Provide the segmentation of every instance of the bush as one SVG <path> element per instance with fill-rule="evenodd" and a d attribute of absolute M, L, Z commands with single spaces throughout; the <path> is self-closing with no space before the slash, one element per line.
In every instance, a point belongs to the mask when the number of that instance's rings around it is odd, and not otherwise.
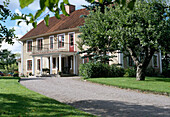
<path fill-rule="evenodd" d="M 124 69 L 122 68 L 120 68 L 114 65 L 111 65 L 111 66 L 107 64 L 96 62 L 98 63 L 94 63 L 88 62 L 90 63 L 82 64 L 79 66 L 79 71 L 80 75 L 86 78 L 90 78 L 103 77 L 122 77 L 124 74 Z"/>
<path fill-rule="evenodd" d="M 123 76 L 130 77 L 135 77 L 136 75 L 136 70 L 133 68 L 128 68 L 126 69 L 125 70 L 125 75 Z"/>
<path fill-rule="evenodd" d="M 154 76 L 158 76 L 159 73 L 152 67 L 150 67 L 146 69 L 146 74 L 144 75 L 152 77 Z"/>
<path fill-rule="evenodd" d="M 19 77 L 18 71 L 15 71 L 13 75 L 13 77 Z"/>

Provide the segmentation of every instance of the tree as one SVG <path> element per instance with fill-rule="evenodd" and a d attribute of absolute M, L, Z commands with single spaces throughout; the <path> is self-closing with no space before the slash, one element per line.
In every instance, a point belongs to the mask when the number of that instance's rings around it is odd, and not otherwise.
<path fill-rule="evenodd" d="M 95 44 L 99 42 L 103 42 L 101 40 L 104 36 L 105 34 L 105 38 L 111 37 L 111 45 L 113 48 L 118 47 L 121 51 L 128 52 L 132 58 L 137 68 L 137 71 L 136 76 L 137 80 L 145 80 L 145 71 L 154 53 L 160 49 L 165 49 L 168 47 L 165 45 L 170 45 L 169 39 L 168 35 L 170 34 L 170 28 L 169 30 L 170 25 L 169 18 L 170 15 L 169 6 L 165 3 L 161 1 L 149 1 L 147 2 L 143 1 L 139 1 L 135 3 L 135 6 L 133 10 L 128 9 L 130 8 L 124 7 L 123 8 L 119 5 L 116 5 L 115 8 L 106 9 L 105 13 L 94 12 L 92 11 L 85 21 L 85 25 L 86 29 L 83 32 L 81 28 L 81 30 L 86 39 L 91 40 L 88 45 L 93 48 L 93 44 Z M 86 25 L 88 23 L 87 21 L 93 22 L 94 23 L 93 27 L 87 27 L 91 25 Z M 104 29 L 94 32 L 96 29 L 96 27 L 100 27 Z M 100 38 L 101 34 L 103 34 L 103 37 Z M 96 15 L 97 19 L 94 18 Z M 83 33 L 86 31 L 88 33 Z"/>
<path fill-rule="evenodd" d="M 23 15 L 15 14 L 16 15 L 12 18 L 13 20 L 20 19 L 21 19 L 27 23 L 27 26 L 30 23 L 32 23 L 33 27 L 36 27 L 37 25 L 37 20 L 41 17 L 43 16 L 44 18 L 45 23 L 48 27 L 49 23 L 48 21 L 50 16 L 50 12 L 52 12 L 55 16 L 56 18 L 60 19 L 60 15 L 59 14 L 61 10 L 63 14 L 67 16 L 69 16 L 69 15 L 65 10 L 65 5 L 70 5 L 69 0 L 39 0 L 40 5 L 40 9 L 35 13 L 35 15 L 30 13 L 28 14 L 21 14 Z M 126 5 L 130 8 L 133 9 L 134 5 L 134 4 L 136 0 L 86 0 L 88 2 L 93 4 L 93 6 L 97 6 L 98 5 L 103 8 L 104 8 L 104 6 L 108 4 L 113 3 L 113 1 L 117 4 L 122 4 L 120 5 L 124 6 Z M 19 0 L 20 4 L 20 6 L 22 9 L 26 7 L 35 1 L 36 0 Z M 44 13 L 47 8 L 48 10 L 49 12 L 48 12 L 44 14 L 42 13 Z M 19 24 L 23 21 L 19 21 L 18 24 Z M 127 3 L 127 1 L 129 1 L 131 2 L 128 2 L 128 6 L 126 3 Z"/>
<path fill-rule="evenodd" d="M 9 67 L 10 69 L 15 62 L 16 64 L 15 54 L 12 54 L 11 51 L 9 51 L 6 49 L 2 50 L 0 52 L 1 57 L 0 55 L 0 63 L 1 67 L 0 68 L 6 69 L 7 71 L 8 73 L 9 71 Z"/>
<path fill-rule="evenodd" d="M 7 18 L 11 17 L 12 16 L 11 12 L 8 8 L 9 1 L 7 0 L 3 2 L 3 5 L 0 5 L 0 45 L 5 39 L 5 43 L 6 42 L 9 44 L 13 44 L 13 40 L 11 39 L 15 38 L 14 29 L 9 29 L 5 26 Z"/>
<path fill-rule="evenodd" d="M 82 48 L 80 53 L 78 54 L 84 54 L 86 55 L 81 58 L 90 58 L 90 60 L 96 61 L 100 61 L 106 63 L 111 58 L 115 57 L 116 56 L 111 56 L 107 55 L 107 53 L 111 53 L 115 51 L 118 48 L 111 46 L 111 43 L 113 43 L 113 39 L 110 34 L 109 31 L 110 30 L 112 30 L 114 25 L 112 25 L 112 20 L 105 17 L 109 17 L 109 14 L 103 14 L 105 13 L 101 12 L 101 9 L 99 9 L 95 11 L 90 11 L 90 14 L 85 18 L 85 22 L 83 27 L 82 25 L 79 30 L 82 33 L 78 36 L 82 39 L 81 40 L 79 43 L 79 48 Z M 88 46 L 88 47 L 85 51 L 82 47 L 83 45 Z"/>

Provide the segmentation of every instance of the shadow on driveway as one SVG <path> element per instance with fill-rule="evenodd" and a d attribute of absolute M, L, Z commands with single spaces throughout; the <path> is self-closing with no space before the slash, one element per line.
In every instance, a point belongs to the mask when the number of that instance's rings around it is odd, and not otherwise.
<path fill-rule="evenodd" d="M 166 108 L 156 107 L 152 105 L 139 105 L 128 103 L 121 102 L 117 101 L 107 100 L 84 100 L 75 102 L 72 103 L 68 103 L 69 105 L 74 106 L 74 107 L 84 111 L 87 112 L 100 116 L 105 117 L 139 117 L 170 117 L 170 109 Z"/>

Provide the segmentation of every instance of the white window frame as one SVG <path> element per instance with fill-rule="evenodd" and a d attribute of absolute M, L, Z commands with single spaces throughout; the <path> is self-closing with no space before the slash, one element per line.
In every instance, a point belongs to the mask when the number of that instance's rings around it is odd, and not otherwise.
<path fill-rule="evenodd" d="M 158 68 L 159 66 L 158 58 L 158 54 L 154 54 L 152 57 L 152 67 L 154 68 Z M 154 65 L 154 56 L 157 56 L 157 66 Z"/>
<path fill-rule="evenodd" d="M 26 71 L 28 72 L 32 72 L 33 68 L 33 59 L 26 59 Z M 28 70 L 27 68 L 27 64 L 28 60 L 31 60 L 32 62 L 32 70 Z"/>
<path fill-rule="evenodd" d="M 53 50 L 54 48 L 54 35 L 50 35 L 52 36 L 49 36 L 49 50 Z M 53 49 L 50 48 L 51 44 L 50 38 L 53 37 Z"/>
<path fill-rule="evenodd" d="M 57 37 L 57 45 L 58 49 L 65 49 L 66 45 L 65 47 L 66 42 L 65 44 L 66 40 L 65 37 L 65 33 L 61 33 L 63 34 L 58 34 Z M 59 47 L 59 36 L 62 36 L 60 35 L 64 35 L 64 47 Z"/>
<path fill-rule="evenodd" d="M 26 43 L 27 43 L 26 46 L 26 53 L 31 53 L 33 50 L 33 40 L 31 39 L 32 40 L 27 40 Z M 30 42 L 32 42 L 32 51 L 28 52 L 28 42 L 32 41 Z"/>
<path fill-rule="evenodd" d="M 37 38 L 36 41 L 36 49 L 38 49 L 38 40 L 42 39 L 42 46 L 45 46 L 44 45 L 44 38 L 42 36 L 41 38 Z M 43 48 L 44 47 L 42 47 L 42 48 Z"/>
<path fill-rule="evenodd" d="M 73 34 L 74 42 L 74 52 L 75 50 L 75 32 L 69 32 L 68 35 L 68 51 L 70 51 L 70 47 L 69 49 L 70 45 L 69 41 L 70 43 L 70 40 L 69 35 L 72 34 Z"/>

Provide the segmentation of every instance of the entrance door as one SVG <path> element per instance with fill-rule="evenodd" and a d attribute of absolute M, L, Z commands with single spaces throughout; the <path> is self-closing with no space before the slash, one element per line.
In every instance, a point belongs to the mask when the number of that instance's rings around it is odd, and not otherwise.
<path fill-rule="evenodd" d="M 70 33 L 72 34 L 69 34 L 69 44 L 70 42 L 69 46 L 69 50 L 70 52 L 74 52 L 74 33 Z"/>

